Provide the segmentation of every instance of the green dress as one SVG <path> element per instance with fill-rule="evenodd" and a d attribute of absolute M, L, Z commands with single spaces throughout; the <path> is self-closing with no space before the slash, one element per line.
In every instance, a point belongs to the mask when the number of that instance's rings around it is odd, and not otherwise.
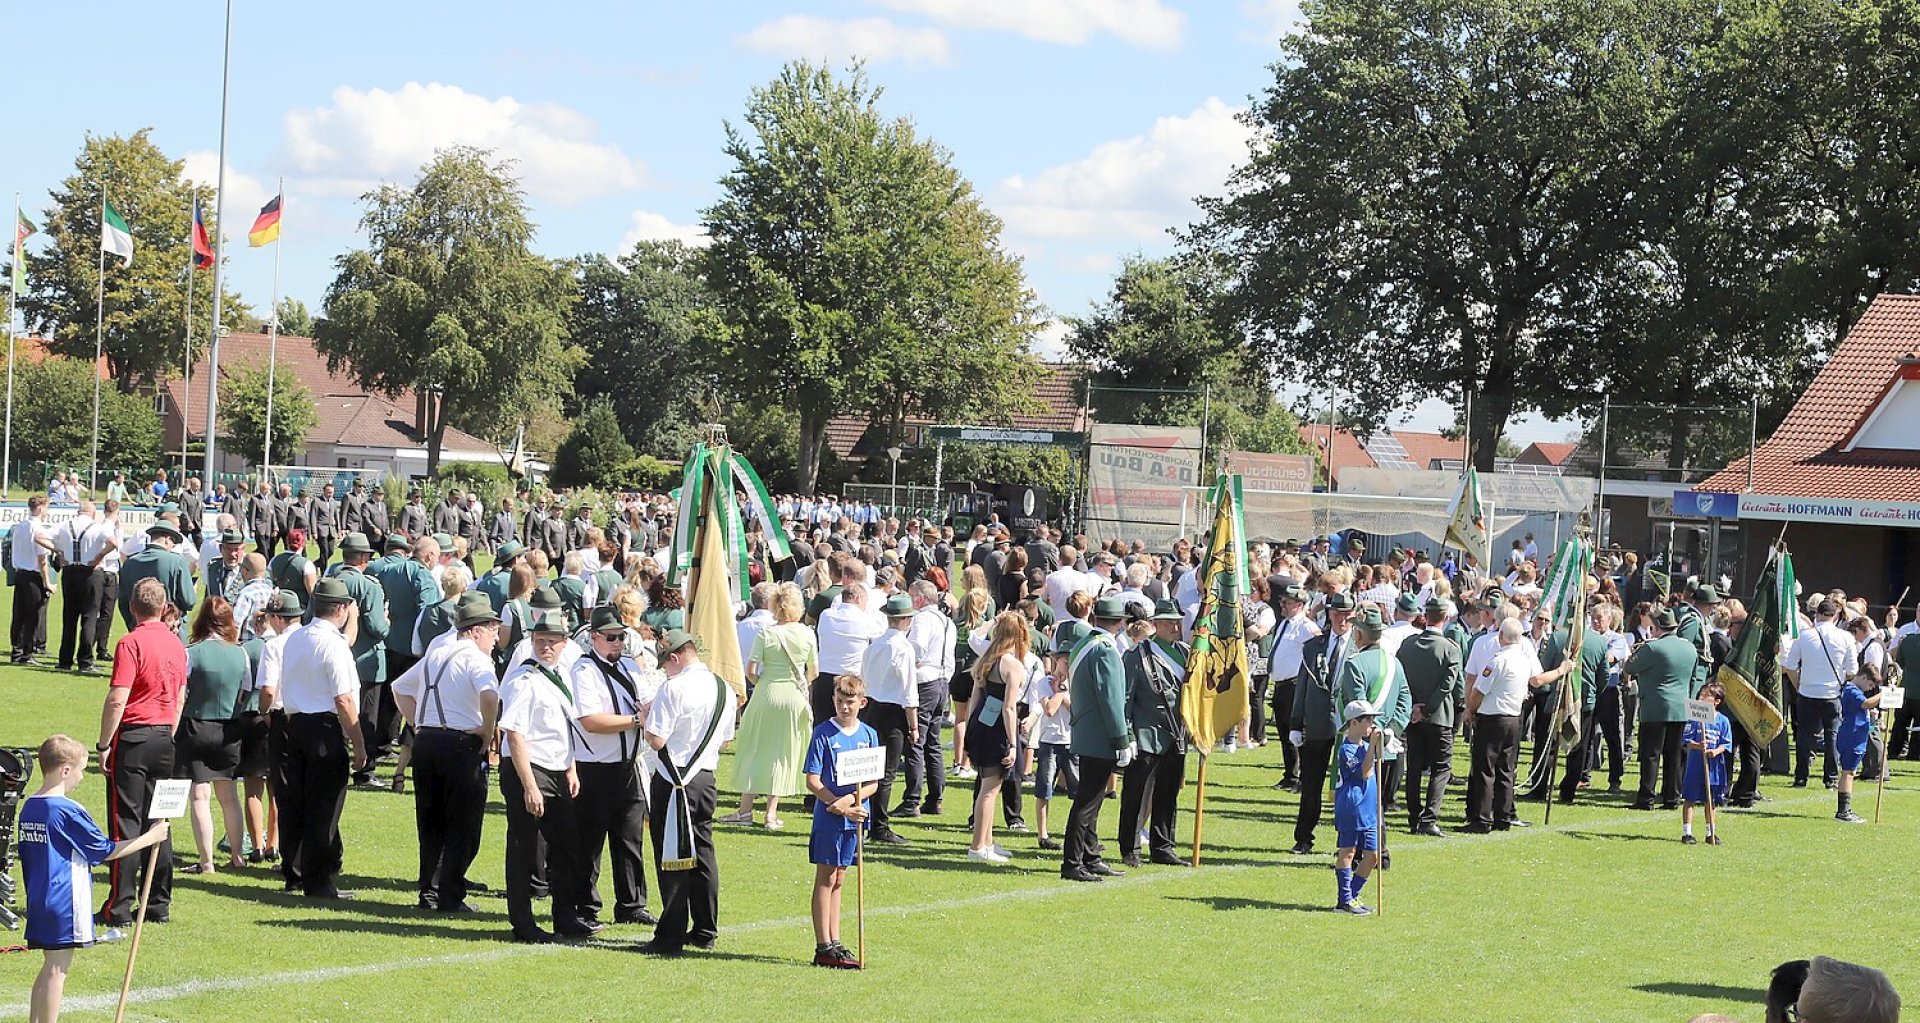
<path fill-rule="evenodd" d="M 756 638 L 747 662 L 759 664 L 759 675 L 736 734 L 732 789 L 745 793 L 783 797 L 805 793 L 804 760 L 812 729 L 808 686 L 816 671 L 818 660 L 815 633 L 800 623 L 783 623 L 765 629 Z"/>

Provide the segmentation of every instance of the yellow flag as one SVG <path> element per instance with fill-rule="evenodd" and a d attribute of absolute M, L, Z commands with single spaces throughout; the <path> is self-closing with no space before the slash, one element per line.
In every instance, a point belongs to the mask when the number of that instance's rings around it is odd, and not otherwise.
<path fill-rule="evenodd" d="M 733 593 L 728 574 L 727 532 L 720 513 L 718 500 L 732 500 L 731 483 L 723 487 L 708 486 L 696 565 L 699 569 L 687 616 L 688 631 L 696 638 L 705 664 L 734 691 L 739 700 L 746 695 L 744 667 L 734 616 Z"/>
<path fill-rule="evenodd" d="M 1215 512 L 1207 562 L 1202 568 L 1201 603 L 1194 624 L 1191 650 L 1180 709 L 1195 746 L 1205 757 L 1219 737 L 1231 733 L 1250 711 L 1250 684 L 1242 614 L 1247 588 L 1245 535 L 1240 508 L 1241 478 L 1236 476 L 1221 476 L 1214 489 Z"/>

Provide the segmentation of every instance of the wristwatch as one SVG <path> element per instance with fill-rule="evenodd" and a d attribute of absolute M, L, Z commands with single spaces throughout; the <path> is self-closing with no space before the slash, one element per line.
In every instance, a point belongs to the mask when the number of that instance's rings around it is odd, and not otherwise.
<path fill-rule="evenodd" d="M 103 753 L 109 750 L 111 746 L 110 742 L 96 744 L 95 751 L 98 753 Z"/>

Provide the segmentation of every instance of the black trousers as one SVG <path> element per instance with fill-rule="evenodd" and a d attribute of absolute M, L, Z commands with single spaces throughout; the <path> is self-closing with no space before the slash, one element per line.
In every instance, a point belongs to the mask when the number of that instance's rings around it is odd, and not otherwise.
<path fill-rule="evenodd" d="M 1598 738 L 1598 721 L 1593 712 L 1582 715 L 1580 738 L 1566 753 L 1563 768 L 1563 773 L 1558 786 L 1558 794 L 1563 802 L 1572 802 L 1577 792 L 1579 784 L 1587 779 L 1588 767 L 1591 761 L 1590 749 Z"/>
<path fill-rule="evenodd" d="M 1797 694 L 1794 698 L 1796 762 L 1794 780 L 1795 784 L 1805 783 L 1809 778 L 1812 755 L 1816 748 L 1823 752 L 1822 777 L 1827 786 L 1837 782 L 1838 773 L 1834 755 L 1834 746 L 1840 714 L 1839 699 L 1819 699 Z"/>
<path fill-rule="evenodd" d="M 1731 725 L 1734 763 L 1734 773 L 1728 799 L 1731 804 L 1749 806 L 1755 801 L 1763 759 L 1762 748 L 1749 731 L 1733 715 L 1727 715 Z"/>
<path fill-rule="evenodd" d="M 1682 766 L 1682 740 L 1685 722 L 1641 722 L 1639 726 L 1638 754 L 1639 770 L 1639 788 L 1637 801 L 1640 805 L 1654 802 L 1656 781 L 1659 787 L 1659 802 L 1664 807 L 1670 808 L 1678 805 Z"/>
<path fill-rule="evenodd" d="M 599 763 L 580 761 L 575 764 L 580 788 L 575 803 L 579 824 L 584 893 L 579 914 L 583 919 L 594 919 L 603 907 L 597 888 L 603 848 L 610 853 L 615 920 L 629 923 L 646 909 L 647 895 L 644 838 L 649 807 L 637 762 Z"/>
<path fill-rule="evenodd" d="M 1139 753 L 1125 769 L 1122 778 L 1120 822 L 1118 844 L 1123 858 L 1137 854 L 1137 822 L 1151 789 L 1147 828 L 1150 854 L 1176 856 L 1174 849 L 1174 832 L 1179 796 L 1183 784 L 1186 756 L 1176 753 Z"/>
<path fill-rule="evenodd" d="M 1267 738 L 1267 720 L 1269 693 L 1269 675 L 1262 674 L 1251 678 L 1249 735 L 1254 742 L 1265 742 Z"/>
<path fill-rule="evenodd" d="M 1101 861 L 1101 846 L 1097 836 L 1099 815 L 1106 797 L 1107 786 L 1116 769 L 1115 759 L 1081 755 L 1079 784 L 1075 790 L 1064 836 L 1062 868 L 1063 872 L 1084 868 Z"/>
<path fill-rule="evenodd" d="M 536 818 L 526 809 L 524 785 L 514 767 L 504 764 L 499 776 L 507 820 L 505 864 L 508 918 L 514 934 L 530 934 L 539 930 L 532 908 L 536 844 L 544 840 L 547 851 L 547 877 L 551 899 L 551 912 L 556 932 L 578 932 L 581 928 L 577 909 L 582 899 L 576 806 L 569 788 L 565 771 L 553 771 L 531 764 L 530 769 L 544 804 L 542 816 Z"/>
<path fill-rule="evenodd" d="M 61 585 L 65 592 L 62 617 L 62 629 L 56 663 L 62 670 L 77 665 L 83 670 L 92 667 L 99 644 L 98 632 L 100 597 L 104 583 L 102 573 L 85 565 L 70 564 L 62 570 Z"/>
<path fill-rule="evenodd" d="M 116 841 L 138 838 L 149 826 L 146 816 L 156 782 L 175 777 L 175 749 L 171 727 L 164 725 L 123 725 L 114 738 L 109 766 L 109 836 Z M 141 853 L 110 861 L 110 896 L 103 912 L 109 925 L 124 926 L 134 919 L 142 877 L 149 853 Z M 149 902 L 149 915 L 165 915 L 170 907 L 173 860 L 170 840 L 160 844 Z"/>
<path fill-rule="evenodd" d="M 392 754 L 400 732 L 400 717 L 389 683 L 361 683 L 359 712 L 363 746 L 368 752 L 368 763 L 361 780 L 372 776 L 375 759 Z"/>
<path fill-rule="evenodd" d="M 1604 746 L 1609 770 L 1609 788 L 1618 788 L 1623 781 L 1626 755 L 1625 738 L 1625 702 L 1623 689 L 1617 686 L 1600 691 L 1593 716 L 1599 730 L 1598 741 L 1589 743 L 1589 770 L 1599 764 L 1601 750 Z"/>
<path fill-rule="evenodd" d="M 318 556 L 313 560 L 317 570 L 323 575 L 336 547 L 336 537 L 330 536 L 315 536 L 314 542 L 318 550 Z M 382 543 L 385 538 L 377 538 L 374 543 Z"/>
<path fill-rule="evenodd" d="M 1307 739 L 1300 748 L 1300 802 L 1294 830 L 1296 845 L 1313 845 L 1315 831 L 1321 819 L 1324 802 L 1328 794 L 1328 776 L 1335 744 L 1335 739 Z"/>
<path fill-rule="evenodd" d="M 944 679 L 931 682 L 921 682 L 918 687 L 919 704 L 918 709 L 919 740 L 904 756 L 906 785 L 901 804 L 908 806 L 938 805 L 942 800 L 946 784 L 943 732 L 940 722 L 949 701 L 949 685 Z"/>
<path fill-rule="evenodd" d="M 1276 726 L 1284 732 L 1291 713 L 1291 707 L 1295 692 L 1296 679 L 1290 678 L 1276 681 L 1271 683 L 1273 719 Z M 1283 783 L 1298 784 L 1300 775 L 1300 750 L 1284 740 L 1288 737 L 1284 734 L 1279 737 L 1282 741 L 1283 767 Z"/>
<path fill-rule="evenodd" d="M 823 673 L 816 675 L 809 688 L 809 701 L 815 728 L 833 717 L 832 697 L 836 676 Z"/>
<path fill-rule="evenodd" d="M 420 895 L 448 908 L 458 906 L 469 892 L 467 873 L 479 850 L 485 813 L 488 766 L 483 741 L 475 734 L 444 728 L 429 728 L 416 732 L 412 763 L 416 828 L 419 841 L 418 886 Z"/>
<path fill-rule="evenodd" d="M 1401 790 L 1403 784 L 1405 763 L 1403 756 L 1390 759 L 1383 759 L 1379 766 L 1380 786 L 1379 790 L 1383 798 L 1384 808 L 1391 810 L 1398 810 Z"/>
<path fill-rule="evenodd" d="M 1889 758 L 1909 757 L 1920 760 L 1920 742 L 1914 741 L 1911 730 L 1916 724 L 1920 724 L 1920 704 L 1904 705 L 1895 712 L 1892 734 L 1888 736 Z"/>
<path fill-rule="evenodd" d="M 885 769 L 870 804 L 872 821 L 869 838 L 877 838 L 891 832 L 889 810 L 894 779 L 909 743 L 907 709 L 899 705 L 870 700 L 860 714 L 860 719 L 874 729 L 885 752 Z"/>
<path fill-rule="evenodd" d="M 650 778 L 650 804 L 662 810 L 649 816 L 657 885 L 663 903 L 652 940 L 661 946 L 676 949 L 688 943 L 710 943 L 717 935 L 718 895 L 719 874 L 712 839 L 712 818 L 717 795 L 712 771 L 701 771 L 688 780 L 682 794 L 688 806 L 696 848 L 695 865 L 691 870 L 661 870 L 662 844 L 667 824 L 664 812 L 672 792 L 671 783 L 656 773 Z"/>
<path fill-rule="evenodd" d="M 99 661 L 110 660 L 111 637 L 113 625 L 117 611 L 118 573 L 96 569 L 94 577 L 99 582 L 100 594 L 95 633 L 96 649 L 94 659 Z"/>
<path fill-rule="evenodd" d="M 44 576 L 37 572 L 16 571 L 14 575 L 13 614 L 11 627 L 12 659 L 15 663 L 25 662 L 39 647 L 38 632 L 43 627 L 45 607 L 48 601 L 48 590 Z"/>
<path fill-rule="evenodd" d="M 1408 725 L 1405 737 L 1406 750 L 1402 758 L 1406 765 L 1405 797 L 1410 826 L 1414 829 L 1437 825 L 1437 818 L 1446 787 L 1452 776 L 1451 766 L 1453 743 L 1453 730 L 1428 721 Z"/>
<path fill-rule="evenodd" d="M 1475 718 L 1472 739 L 1472 763 L 1467 796 L 1467 823 L 1490 827 L 1502 826 L 1515 818 L 1515 782 L 1521 734 L 1521 718 L 1516 715 L 1477 714 Z"/>
<path fill-rule="evenodd" d="M 351 761 L 348 744 L 338 717 L 332 713 L 289 714 L 274 780 L 274 794 L 279 810 L 279 834 L 283 878 L 309 895 L 334 891 L 334 878 L 344 861 L 339 826 L 349 779 Z"/>

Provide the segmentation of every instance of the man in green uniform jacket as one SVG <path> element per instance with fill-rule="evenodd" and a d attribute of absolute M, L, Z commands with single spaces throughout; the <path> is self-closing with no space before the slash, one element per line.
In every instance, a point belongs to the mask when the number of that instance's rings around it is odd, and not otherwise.
<path fill-rule="evenodd" d="M 418 660 L 412 649 L 413 635 L 421 613 L 440 601 L 441 595 L 438 583 L 426 560 L 438 556 L 437 544 L 426 538 L 410 547 L 403 535 L 396 533 L 387 537 L 383 545 L 388 553 L 370 563 L 366 571 L 380 586 L 385 596 L 389 625 L 385 641 L 385 680 L 395 680 Z"/>
<path fill-rule="evenodd" d="M 1694 587 L 1687 603 L 1680 604 L 1676 609 L 1677 634 L 1694 646 L 1698 659 L 1688 686 L 1688 697 L 1693 700 L 1708 682 L 1712 663 L 1711 649 L 1708 637 L 1708 621 L 1722 599 L 1714 586 L 1702 584 Z"/>
<path fill-rule="evenodd" d="M 184 534 L 171 522 L 161 519 L 148 528 L 149 545 L 124 561 L 119 574 L 118 604 L 123 623 L 129 631 L 135 626 L 131 608 L 131 600 L 135 585 L 142 579 L 153 578 L 160 582 L 173 609 L 184 619 L 196 605 L 196 592 L 189 559 L 174 548 L 184 543 Z"/>
<path fill-rule="evenodd" d="M 1151 792 L 1148 829 L 1150 858 L 1156 864 L 1188 866 L 1174 851 L 1174 825 L 1183 780 L 1187 742 L 1179 705 L 1191 647 L 1178 640 L 1184 615 L 1174 600 L 1157 601 L 1152 619 L 1156 634 L 1127 652 L 1122 658 L 1128 693 L 1126 711 L 1135 754 L 1123 773 L 1118 839 L 1124 865 L 1136 867 L 1142 864 L 1137 846 L 1141 810 Z"/>
<path fill-rule="evenodd" d="M 1341 672 L 1336 677 L 1339 708 L 1355 700 L 1364 701 L 1374 708 L 1377 728 L 1383 733 L 1379 783 L 1383 801 L 1388 812 L 1397 810 L 1401 775 L 1404 765 L 1401 761 L 1402 738 L 1411 715 L 1412 701 L 1398 662 L 1380 641 L 1390 625 L 1378 609 L 1370 606 L 1354 615 L 1352 626 L 1356 649 L 1343 663 Z"/>
<path fill-rule="evenodd" d="M 519 542 L 510 540 L 501 545 L 496 552 L 494 565 L 487 575 L 477 582 L 475 589 L 487 595 L 495 614 L 500 614 L 506 605 L 509 596 L 512 571 L 526 548 Z"/>
<path fill-rule="evenodd" d="M 1580 740 L 1567 751 L 1564 774 L 1559 784 L 1559 799 L 1562 804 L 1572 804 L 1579 786 L 1587 779 L 1588 752 L 1599 733 L 1596 711 L 1598 695 L 1608 675 L 1606 638 L 1594 630 L 1589 622 L 1579 650 L 1579 674 Z M 1567 662 L 1572 640 L 1569 629 L 1561 629 L 1554 633 L 1542 655 L 1542 666 L 1552 671 Z"/>
<path fill-rule="evenodd" d="M 1313 852 L 1314 836 L 1328 792 L 1328 775 L 1341 722 L 1336 682 L 1354 648 L 1351 626 L 1355 603 L 1350 593 L 1336 592 L 1326 597 L 1327 626 L 1322 635 L 1308 641 L 1303 647 L 1301 672 L 1295 687 L 1288 740 L 1301 749 L 1300 768 L 1301 799 L 1295 826 L 1293 854 L 1306 855 Z"/>
<path fill-rule="evenodd" d="M 1101 860 L 1098 837 L 1098 817 L 1115 770 L 1129 764 L 1133 756 L 1125 711 L 1126 679 L 1115 638 L 1124 626 L 1125 603 L 1118 598 L 1101 598 L 1093 608 L 1095 630 L 1077 643 L 1069 658 L 1070 691 L 1072 695 L 1070 749 L 1080 761 L 1079 785 L 1074 794 L 1064 845 L 1062 878 L 1075 881 L 1095 881 L 1122 873 Z"/>
<path fill-rule="evenodd" d="M 1639 699 L 1639 792 L 1633 810 L 1654 810 L 1655 785 L 1658 778 L 1661 809 L 1677 808 L 1682 764 L 1682 742 L 1689 685 L 1697 666 L 1698 655 L 1694 645 L 1678 634 L 1676 616 L 1671 608 L 1660 608 L 1654 619 L 1655 638 L 1642 644 L 1623 666 L 1623 674 L 1637 680 Z"/>
<path fill-rule="evenodd" d="M 399 733 L 399 714 L 385 680 L 385 641 L 391 627 L 383 587 L 365 571 L 374 551 L 365 533 L 348 533 L 339 548 L 343 562 L 334 577 L 343 584 L 355 608 L 357 627 L 351 648 L 361 684 L 360 724 L 367 752 L 367 765 L 355 778 L 356 784 L 370 784 L 374 760 L 390 755 Z"/>
<path fill-rule="evenodd" d="M 1434 598 L 1425 605 L 1427 627 L 1402 643 L 1397 656 L 1412 706 L 1406 732 L 1406 801 L 1411 833 L 1441 838 L 1445 833 L 1437 825 L 1439 807 L 1451 775 L 1451 762 L 1455 729 L 1465 699 L 1464 650 L 1449 634 L 1456 628 L 1454 604 L 1446 598 Z"/>

